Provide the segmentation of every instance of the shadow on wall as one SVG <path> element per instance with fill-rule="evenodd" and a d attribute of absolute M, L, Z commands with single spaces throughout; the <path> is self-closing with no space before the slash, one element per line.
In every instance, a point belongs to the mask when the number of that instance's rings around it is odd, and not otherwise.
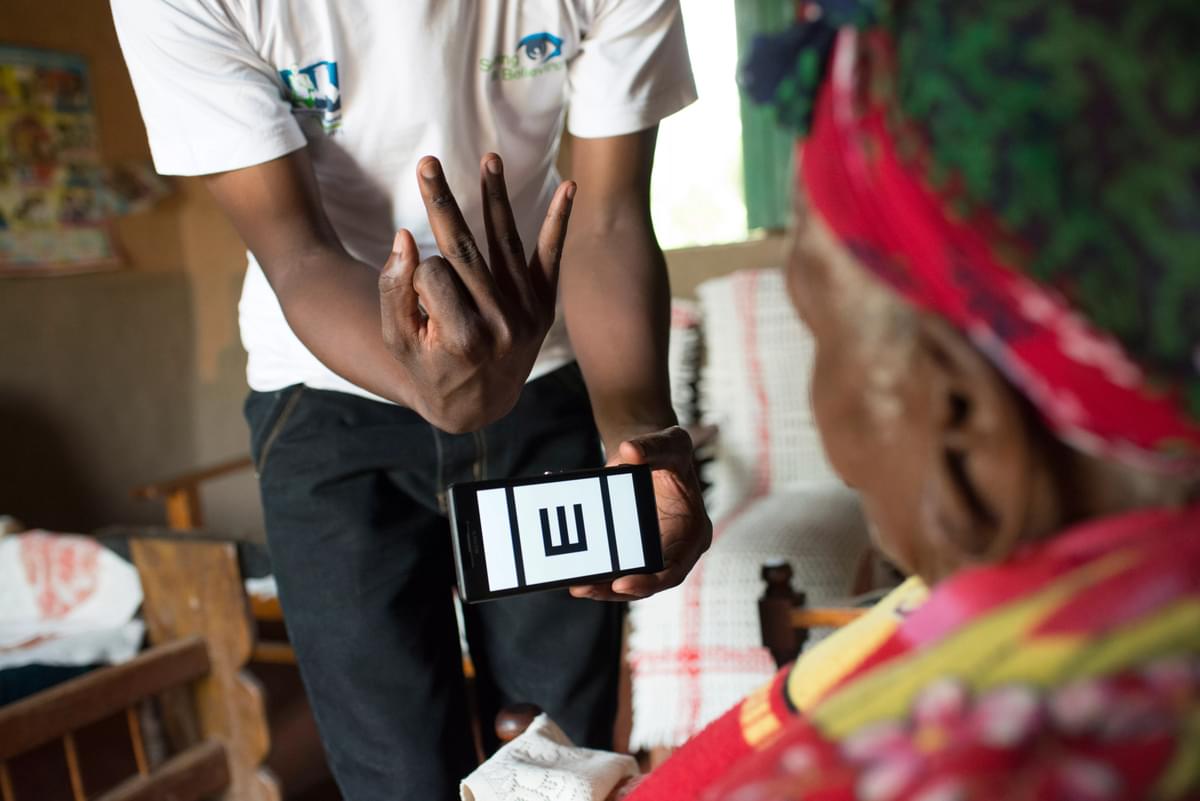
<path fill-rule="evenodd" d="M 180 273 L 121 272 L 50 279 L 5 279 L 0 285 L 0 465 L 0 513 L 15 515 L 29 526 L 81 531 L 112 522 L 153 522 L 161 520 L 162 510 L 129 497 L 131 486 L 194 467 L 194 364 L 192 305 L 188 277 Z"/>
<path fill-rule="evenodd" d="M 0 513 L 11 514 L 29 525 L 64 530 L 85 530 L 88 521 L 96 518 L 101 494 L 89 479 L 65 431 L 40 408 L 37 398 L 6 393 L 0 397 L 0 489 Z"/>

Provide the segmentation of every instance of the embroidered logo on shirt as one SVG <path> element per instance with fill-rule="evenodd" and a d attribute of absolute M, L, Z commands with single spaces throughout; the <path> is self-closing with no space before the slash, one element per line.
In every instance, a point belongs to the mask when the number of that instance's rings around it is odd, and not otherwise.
<path fill-rule="evenodd" d="M 559 37 L 544 31 L 523 36 L 517 44 L 516 51 L 513 55 L 501 54 L 491 58 L 482 58 L 479 62 L 480 71 L 491 74 L 491 79 L 506 81 L 533 78 L 547 73 L 560 71 L 565 68 L 561 60 L 555 61 L 562 53 L 563 40 Z"/>
<path fill-rule="evenodd" d="M 325 132 L 332 133 L 340 128 L 342 115 L 337 63 L 333 61 L 322 60 L 304 67 L 294 67 L 278 71 L 287 89 L 288 99 L 296 112 L 318 115 Z"/>

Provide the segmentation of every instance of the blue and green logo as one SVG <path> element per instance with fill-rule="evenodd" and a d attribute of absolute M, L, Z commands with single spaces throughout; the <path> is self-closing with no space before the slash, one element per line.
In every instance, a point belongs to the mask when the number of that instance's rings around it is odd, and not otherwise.
<path fill-rule="evenodd" d="M 318 115 L 325 131 L 330 134 L 340 128 L 342 115 L 337 62 L 322 60 L 302 68 L 298 66 L 278 71 L 284 83 L 289 101 L 296 112 Z"/>
<path fill-rule="evenodd" d="M 505 81 L 532 78 L 551 72 L 561 71 L 565 68 L 561 58 L 563 40 L 559 37 L 544 31 L 525 36 L 518 41 L 515 54 L 503 54 L 490 58 L 481 58 L 479 63 L 480 71 L 491 74 L 492 79 Z"/>

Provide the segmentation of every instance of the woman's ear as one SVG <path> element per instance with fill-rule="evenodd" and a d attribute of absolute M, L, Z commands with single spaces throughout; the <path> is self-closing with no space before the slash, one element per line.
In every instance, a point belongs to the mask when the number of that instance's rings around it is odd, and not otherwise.
<path fill-rule="evenodd" d="M 921 493 L 921 522 L 928 542 L 935 549 L 935 564 L 949 569 L 967 562 L 993 561 L 1005 557 L 1053 516 L 1053 486 L 1037 454 L 1040 447 L 1035 423 L 1026 405 L 982 354 L 956 330 L 935 315 L 920 314 L 917 333 L 917 361 L 928 385 L 925 396 L 932 407 L 926 418 L 934 429 L 921 439 L 935 449 L 928 462 L 930 469 Z"/>

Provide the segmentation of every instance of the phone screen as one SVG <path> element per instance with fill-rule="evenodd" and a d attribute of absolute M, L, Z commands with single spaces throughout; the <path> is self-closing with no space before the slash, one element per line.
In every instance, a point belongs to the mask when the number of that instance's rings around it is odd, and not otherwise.
<path fill-rule="evenodd" d="M 461 483 L 449 487 L 450 514 L 460 593 L 469 602 L 604 580 L 632 573 L 650 573 L 662 570 L 662 554 L 650 469 L 645 466 L 621 466 L 598 470 L 569 472 L 523 479 Z"/>

